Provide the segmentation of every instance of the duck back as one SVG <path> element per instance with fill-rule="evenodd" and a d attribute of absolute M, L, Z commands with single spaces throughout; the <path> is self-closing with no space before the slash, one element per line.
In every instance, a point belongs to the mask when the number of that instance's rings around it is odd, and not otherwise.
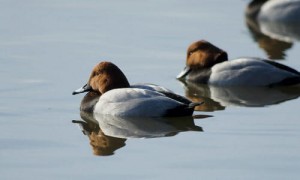
<path fill-rule="evenodd" d="M 100 98 L 94 109 L 94 113 L 107 114 L 116 116 L 131 117 L 151 117 L 176 116 L 181 116 L 192 115 L 194 107 L 190 107 L 189 104 L 185 104 L 170 98 L 161 93 L 144 89 L 132 88 L 121 88 L 117 89 L 111 90 L 103 94 Z M 192 111 L 187 111 L 187 109 L 192 109 Z"/>
<path fill-rule="evenodd" d="M 293 79 L 293 82 L 300 77 L 298 72 L 295 70 L 286 66 L 277 63 L 255 58 L 240 58 L 215 65 L 212 69 L 212 73 L 209 80 L 209 84 L 225 86 L 271 86 L 289 84 L 293 84 L 287 79 Z"/>

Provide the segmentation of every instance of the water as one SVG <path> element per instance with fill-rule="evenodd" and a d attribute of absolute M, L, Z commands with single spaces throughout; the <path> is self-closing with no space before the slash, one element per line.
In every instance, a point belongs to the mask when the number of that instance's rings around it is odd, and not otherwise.
<path fill-rule="evenodd" d="M 300 102 L 295 96 L 278 102 L 253 107 L 237 106 L 224 100 L 218 104 L 214 111 L 199 111 L 194 114 L 212 116 L 207 118 L 194 120 L 195 125 L 201 127 L 203 131 L 192 131 L 172 134 L 167 137 L 145 139 L 131 138 L 124 140 L 111 156 L 95 156 L 89 140 L 71 120 L 80 120 L 79 105 L 82 95 L 72 96 L 71 92 L 86 83 L 91 69 L 98 62 L 104 60 L 112 61 L 122 69 L 131 83 L 148 82 L 162 85 L 182 95 L 187 93 L 183 85 L 174 78 L 184 67 L 187 46 L 196 40 L 205 39 L 226 50 L 231 58 L 243 56 L 273 57 L 282 63 L 299 70 L 300 64 L 298 59 L 300 55 L 299 39 L 292 39 L 293 42 L 282 43 L 260 34 L 251 33 L 246 24 L 244 13 L 248 1 L 227 2 L 218 0 L 185 1 L 113 1 L 37 1 L 3 1 L 0 7 L 0 39 L 1 59 L 0 75 L 1 84 L 0 91 L 0 171 L 1 179 L 124 179 L 282 179 L 298 179 L 300 163 L 300 125 L 298 109 Z M 275 42 L 284 52 L 276 50 L 279 55 L 263 49 L 269 47 L 268 42 Z"/>

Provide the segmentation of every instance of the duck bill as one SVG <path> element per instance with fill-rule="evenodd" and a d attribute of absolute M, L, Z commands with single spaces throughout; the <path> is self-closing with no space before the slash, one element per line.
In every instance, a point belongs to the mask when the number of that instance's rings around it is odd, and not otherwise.
<path fill-rule="evenodd" d="M 87 84 L 82 87 L 72 92 L 72 95 L 74 95 L 82 93 L 87 92 L 92 90 L 92 87 L 88 84 Z"/>
<path fill-rule="evenodd" d="M 191 68 L 187 66 L 177 75 L 177 77 L 175 78 L 179 79 L 183 79 L 191 70 Z"/>

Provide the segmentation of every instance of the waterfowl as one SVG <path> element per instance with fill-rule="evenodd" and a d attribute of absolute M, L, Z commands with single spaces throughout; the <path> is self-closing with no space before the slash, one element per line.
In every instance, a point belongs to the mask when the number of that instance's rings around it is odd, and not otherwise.
<path fill-rule="evenodd" d="M 246 10 L 246 12 L 247 16 L 251 16 L 258 19 L 258 20 L 272 22 L 292 22 L 299 23 L 300 21 L 300 1 L 298 0 L 253 0 L 248 6 Z"/>
<path fill-rule="evenodd" d="M 94 113 L 125 117 L 161 117 L 184 116 L 192 116 L 194 109 L 194 107 L 202 103 L 195 103 L 162 87 L 150 84 L 141 84 L 130 86 L 126 77 L 123 73 L 117 66 L 110 62 L 101 62 L 95 66 L 86 85 L 79 89 L 73 92 L 73 95 L 85 92 L 89 92 L 84 98 L 81 105 L 81 109 L 86 109 Z"/>
<path fill-rule="evenodd" d="M 288 43 L 292 43 L 294 41 L 300 41 L 300 0 L 254 0 L 246 7 L 246 16 L 247 24 L 258 31 L 265 35 L 274 39 Z"/>
<path fill-rule="evenodd" d="M 277 86 L 282 86 L 295 85 L 300 83 L 300 73 L 296 70 L 284 65 L 275 62 L 260 58 L 240 58 L 228 61 L 228 56 L 226 52 L 210 43 L 204 40 L 202 40 L 191 44 L 187 51 L 186 68 L 176 77 L 183 81 L 189 81 L 197 83 L 208 84 L 220 86 L 271 86 L 269 87 Z"/>

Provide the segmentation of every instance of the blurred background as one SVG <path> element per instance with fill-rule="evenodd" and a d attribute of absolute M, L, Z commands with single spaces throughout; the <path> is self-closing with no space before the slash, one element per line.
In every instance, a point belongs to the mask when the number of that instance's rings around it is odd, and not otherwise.
<path fill-rule="evenodd" d="M 181 95 L 186 95 L 186 88 L 174 78 L 184 68 L 187 46 L 197 40 L 204 39 L 227 51 L 230 59 L 245 56 L 251 56 L 267 58 L 300 70 L 300 52 L 299 35 L 300 23 L 287 28 L 282 32 L 280 27 L 274 28 L 256 21 L 253 17 L 246 16 L 246 10 L 251 0 L 228 1 L 214 0 L 169 1 L 165 0 L 130 1 L 62 0 L 43 1 L 29 0 L 25 1 L 9 0 L 0 0 L 0 83 L 0 169 L 1 179 L 93 179 L 97 178 L 112 179 L 222 179 L 295 179 L 299 178 L 300 156 L 300 139 L 299 102 L 298 96 L 285 99 L 267 106 L 255 107 L 228 106 L 219 102 L 223 106 L 215 111 L 197 111 L 196 114 L 214 116 L 209 118 L 195 120 L 195 124 L 202 127 L 205 132 L 186 132 L 170 137 L 147 139 L 134 138 L 126 140 L 126 144 L 114 152 L 112 156 L 100 157 L 93 154 L 90 141 L 71 121 L 80 119 L 79 107 L 82 95 L 72 96 L 71 92 L 86 83 L 93 66 L 101 61 L 112 61 L 124 72 L 130 83 L 144 82 L 158 84 L 168 88 Z"/>

